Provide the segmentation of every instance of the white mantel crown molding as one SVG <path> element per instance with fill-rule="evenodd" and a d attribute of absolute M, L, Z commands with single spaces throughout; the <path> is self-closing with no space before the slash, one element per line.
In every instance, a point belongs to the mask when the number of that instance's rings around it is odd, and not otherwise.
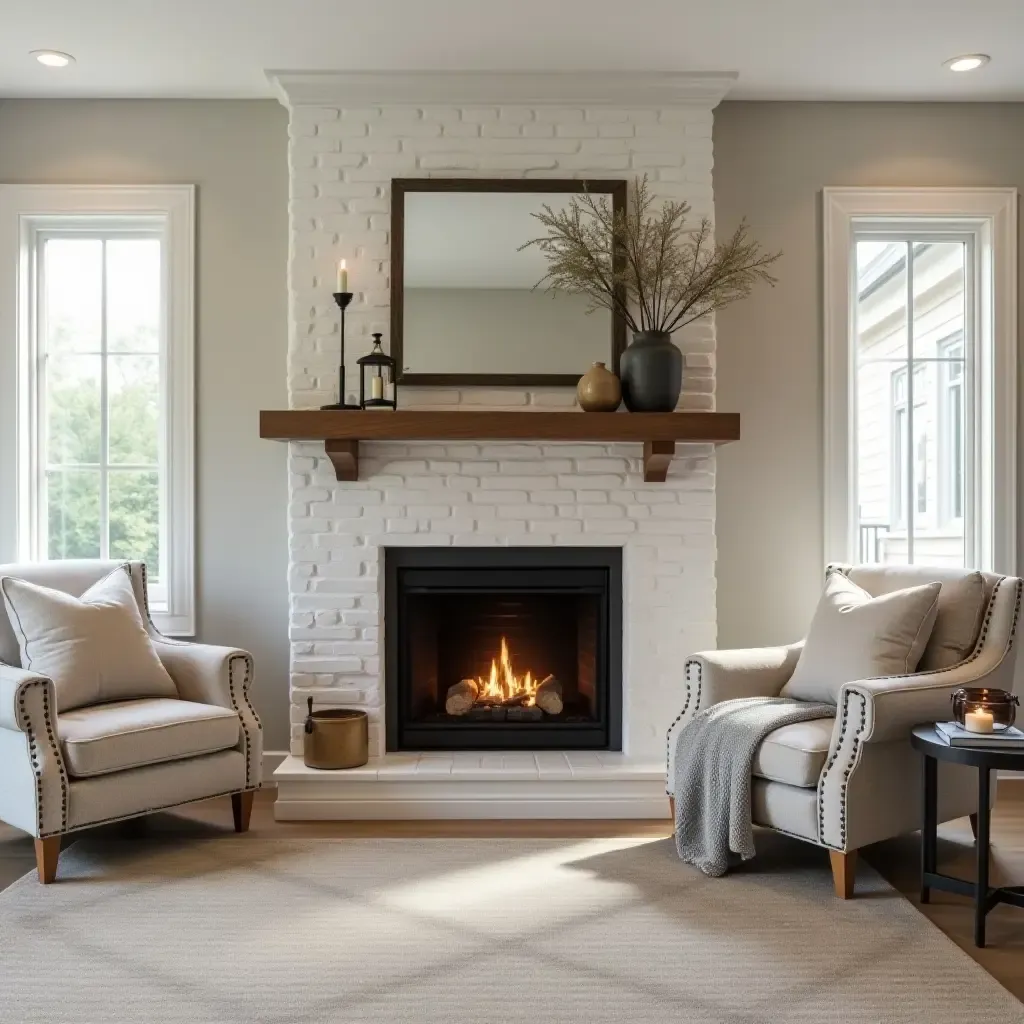
<path fill-rule="evenodd" d="M 351 72 L 267 70 L 268 77 L 286 108 L 308 104 L 358 106 L 444 104 L 609 105 L 666 107 L 695 105 L 715 107 L 738 79 L 737 72 L 606 72 L 364 71 Z"/>

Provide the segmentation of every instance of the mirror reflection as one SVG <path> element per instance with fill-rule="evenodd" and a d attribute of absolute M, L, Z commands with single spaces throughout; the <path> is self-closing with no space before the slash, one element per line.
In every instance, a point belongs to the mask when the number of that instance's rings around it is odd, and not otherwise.
<path fill-rule="evenodd" d="M 546 260 L 536 246 L 520 252 L 519 247 L 544 231 L 533 215 L 546 204 L 557 210 L 569 205 L 570 192 L 405 191 L 401 307 L 401 371 L 404 375 L 464 375 L 478 379 L 498 376 L 544 376 L 577 378 L 596 361 L 612 361 L 612 315 L 605 309 L 588 312 L 587 297 L 537 287 L 547 272 Z"/>

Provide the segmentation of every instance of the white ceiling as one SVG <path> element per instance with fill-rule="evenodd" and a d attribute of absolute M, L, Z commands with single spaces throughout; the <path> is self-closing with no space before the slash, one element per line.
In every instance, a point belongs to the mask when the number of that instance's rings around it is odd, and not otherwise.
<path fill-rule="evenodd" d="M 83 0 L 0 0 L 0 96 L 159 97 L 272 97 L 264 69 L 325 70 L 584 70 L 739 71 L 730 99 L 1024 100 L 1024 0 Z M 993 62 L 977 72 L 956 75 L 943 69 L 942 61 L 959 53 L 991 53 Z M 37 48 L 61 49 L 75 55 L 78 63 L 63 71 L 44 68 L 27 54 Z"/>

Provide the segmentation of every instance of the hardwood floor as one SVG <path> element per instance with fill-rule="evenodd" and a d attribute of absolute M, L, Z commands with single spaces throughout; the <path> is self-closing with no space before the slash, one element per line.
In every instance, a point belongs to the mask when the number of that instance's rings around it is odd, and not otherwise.
<path fill-rule="evenodd" d="M 933 891 L 931 904 L 918 906 L 919 837 L 915 834 L 878 844 L 863 851 L 865 859 L 950 938 L 1019 999 L 1024 1001 L 1024 911 L 1006 906 L 997 907 L 989 916 L 987 949 L 973 948 L 971 904 L 963 898 Z M 273 817 L 273 789 L 256 794 L 249 832 L 263 837 L 535 837 L 568 838 L 616 836 L 663 837 L 672 833 L 669 820 L 631 822 L 603 821 L 276 822 Z M 1024 884 L 1024 781 L 1001 785 L 992 823 L 992 884 Z M 142 829 L 170 832 L 178 836 L 207 837 L 234 832 L 230 801 L 222 799 L 95 830 L 94 835 L 123 836 Z M 970 879 L 974 873 L 974 846 L 968 818 L 940 828 L 939 870 Z M 36 866 L 33 840 L 0 823 L 0 890 Z M 837 902 L 837 913 L 843 913 L 843 905 Z M 823 865 L 828 855 L 822 850 Z"/>
<path fill-rule="evenodd" d="M 987 948 L 978 951 L 973 944 L 973 904 L 965 898 L 932 890 L 930 904 L 920 905 L 918 901 L 920 841 L 916 833 L 877 844 L 864 851 L 865 859 L 939 928 L 1024 1003 L 1024 910 L 1003 905 L 997 907 L 987 916 Z M 1000 783 L 991 829 L 990 885 L 1024 885 L 1024 780 Z M 975 877 L 975 847 L 969 819 L 963 818 L 939 828 L 938 871 L 971 880 Z"/>

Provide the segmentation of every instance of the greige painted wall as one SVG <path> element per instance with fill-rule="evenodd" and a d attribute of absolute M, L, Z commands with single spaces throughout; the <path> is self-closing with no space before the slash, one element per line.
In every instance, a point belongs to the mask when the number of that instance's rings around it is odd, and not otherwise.
<path fill-rule="evenodd" d="M 258 409 L 286 406 L 287 296 L 287 114 L 276 101 L 69 101 L 9 100 L 0 102 L 0 181 L 11 183 L 194 183 L 197 187 L 197 570 L 198 638 L 206 642 L 240 646 L 254 653 L 257 669 L 253 699 L 264 721 L 266 747 L 284 749 L 288 743 L 287 555 L 285 445 L 258 440 Z"/>
<path fill-rule="evenodd" d="M 717 108 L 714 128 L 716 221 L 721 231 L 730 231 L 745 214 L 755 235 L 767 248 L 784 250 L 775 290 L 765 289 L 718 315 L 718 409 L 742 413 L 742 442 L 720 449 L 717 500 L 719 646 L 744 646 L 789 641 L 803 634 L 820 590 L 822 567 L 822 467 L 821 188 L 832 186 L 1024 186 L 1024 104 L 946 104 L 726 103 Z"/>
<path fill-rule="evenodd" d="M 826 185 L 1024 185 L 1024 105 L 726 103 L 717 109 L 714 130 L 716 220 L 728 230 L 745 214 L 764 245 L 785 250 L 777 289 L 761 291 L 718 317 L 718 409 L 742 412 L 744 440 L 719 452 L 718 517 L 719 646 L 783 642 L 804 631 L 819 591 L 821 572 L 821 430 L 820 189 Z M 0 181 L 77 183 L 192 182 L 198 186 L 197 382 L 199 639 L 244 646 L 257 656 L 256 703 L 265 723 L 267 747 L 282 749 L 288 744 L 285 446 L 257 440 L 257 410 L 286 403 L 287 114 L 275 101 L 76 101 L 0 100 Z"/>

